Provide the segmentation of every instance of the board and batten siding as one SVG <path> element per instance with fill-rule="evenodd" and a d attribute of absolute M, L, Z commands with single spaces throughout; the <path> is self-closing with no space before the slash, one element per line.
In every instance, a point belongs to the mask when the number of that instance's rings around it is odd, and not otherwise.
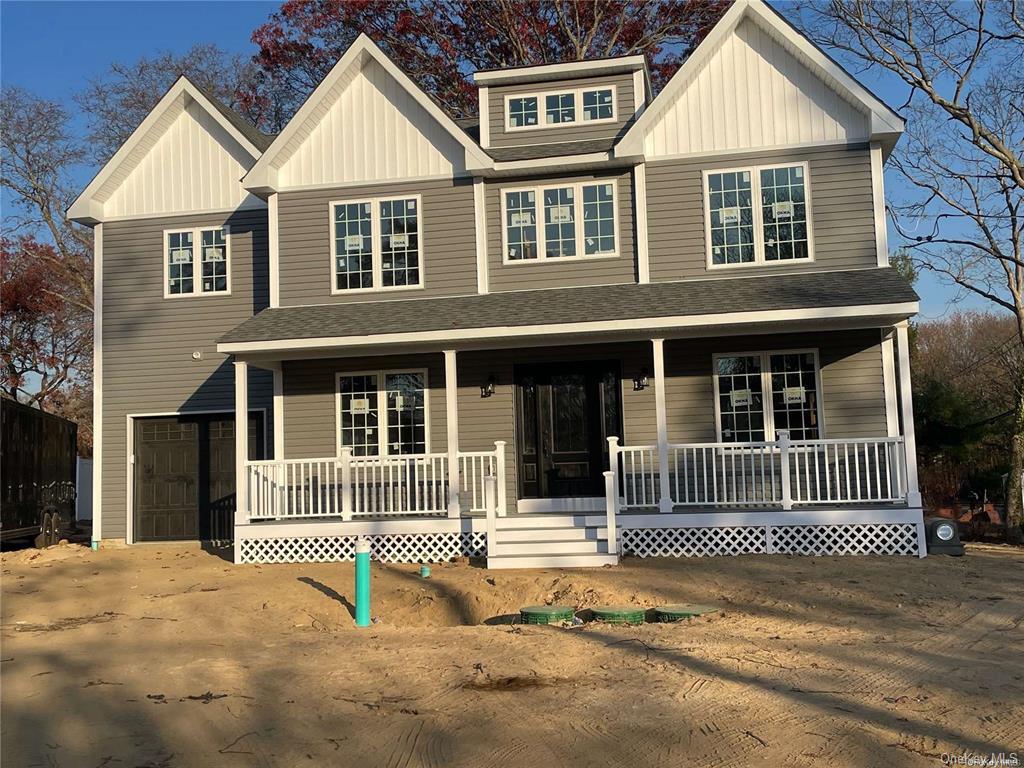
<path fill-rule="evenodd" d="M 834 270 L 875 267 L 877 263 L 870 152 L 866 145 L 748 153 L 725 156 L 710 156 L 649 162 L 646 167 L 646 184 L 648 207 L 648 244 L 651 281 L 663 281 L 702 277 L 726 277 L 776 273 L 781 270 Z M 705 224 L 705 194 L 701 171 L 805 162 L 809 163 L 809 189 L 814 260 L 780 262 L 723 269 L 708 269 Z"/>
<path fill-rule="evenodd" d="M 472 294 L 477 293 L 474 196 L 472 180 L 468 178 L 443 178 L 413 182 L 279 192 L 279 272 L 280 300 L 281 306 L 420 298 Z M 423 289 L 411 289 L 332 293 L 334 276 L 333 233 L 331 203 L 335 201 L 352 201 L 383 197 L 399 197 L 421 195 L 420 223 L 423 279 Z"/>
<path fill-rule="evenodd" d="M 633 201 L 632 172 L 625 172 L 567 176 L 553 176 L 495 180 L 486 182 L 486 205 L 489 290 L 493 292 L 530 289 L 631 283 L 636 281 L 635 231 Z M 563 261 L 558 258 L 527 260 L 507 264 L 503 262 L 502 190 L 614 179 L 616 183 L 618 222 L 617 236 L 618 256 L 583 258 Z M 538 215 L 539 222 L 543 214 L 539 208 Z"/>
<path fill-rule="evenodd" d="M 228 213 L 105 222 L 102 261 L 103 276 L 102 373 L 103 401 L 102 513 L 104 538 L 125 538 L 127 530 L 127 415 L 206 411 L 234 412 L 234 372 L 232 362 L 216 351 L 216 338 L 268 305 L 267 223 L 265 210 Z M 164 298 L 163 230 L 226 225 L 230 227 L 230 294 Z M 268 446 L 272 446 L 272 374 L 250 367 L 250 409 L 266 408 Z M 192 359 L 195 351 L 201 352 L 201 360 Z"/>
<path fill-rule="evenodd" d="M 624 132 L 633 121 L 635 108 L 633 74 L 627 73 L 587 78 L 577 78 L 528 84 L 493 86 L 488 89 L 488 119 L 490 130 L 490 147 L 523 146 L 608 138 L 615 137 Z M 615 121 L 591 123 L 582 121 L 564 126 L 506 131 L 505 102 L 506 96 L 605 86 L 615 85 Z M 538 108 L 543 112 L 544 106 L 542 101 Z"/>

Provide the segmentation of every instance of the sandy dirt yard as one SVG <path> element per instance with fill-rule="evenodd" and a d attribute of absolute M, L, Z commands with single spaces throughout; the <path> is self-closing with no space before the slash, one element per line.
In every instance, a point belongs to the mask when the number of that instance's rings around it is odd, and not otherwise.
<path fill-rule="evenodd" d="M 3 553 L 2 658 L 2 760 L 4 767 L 265 766 L 748 766 L 938 766 L 946 755 L 1016 754 L 1024 764 L 1024 550 L 973 545 L 965 558 L 739 558 L 624 561 L 620 567 L 595 570 L 489 572 L 467 562 L 435 567 L 425 582 L 413 566 L 373 566 L 374 627 L 356 630 L 351 619 L 352 564 L 233 566 L 216 554 L 183 545 L 144 545 L 100 550 L 68 544 L 42 552 L 25 550 Z M 505 624 L 522 605 L 556 601 L 580 606 L 697 602 L 717 605 L 720 613 L 683 623 L 622 627 L 592 624 L 570 629 Z"/>

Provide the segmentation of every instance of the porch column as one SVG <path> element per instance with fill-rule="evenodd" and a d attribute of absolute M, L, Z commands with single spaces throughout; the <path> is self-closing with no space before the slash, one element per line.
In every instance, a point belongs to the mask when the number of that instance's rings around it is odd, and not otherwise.
<path fill-rule="evenodd" d="M 921 507 L 922 501 L 919 489 L 916 455 L 916 444 L 911 385 L 908 329 L 908 323 L 904 321 L 896 325 L 896 343 L 898 358 L 900 403 L 906 459 L 908 498 L 908 507 Z"/>
<path fill-rule="evenodd" d="M 235 563 L 240 561 L 240 541 L 237 531 L 238 526 L 247 522 L 248 505 L 247 469 L 246 464 L 248 457 L 248 364 L 244 361 L 236 359 L 234 363 L 235 377 L 235 451 L 236 473 L 236 499 L 234 547 Z"/>
<path fill-rule="evenodd" d="M 455 350 L 444 350 L 446 399 L 446 418 L 449 492 L 448 509 L 448 518 L 456 518 L 460 516 L 460 476 L 458 456 L 459 449 L 457 364 Z"/>
<path fill-rule="evenodd" d="M 670 513 L 673 509 L 670 488 L 668 452 L 669 448 L 666 395 L 666 382 L 664 360 L 664 339 L 652 339 L 656 414 L 660 493 L 659 512 Z"/>

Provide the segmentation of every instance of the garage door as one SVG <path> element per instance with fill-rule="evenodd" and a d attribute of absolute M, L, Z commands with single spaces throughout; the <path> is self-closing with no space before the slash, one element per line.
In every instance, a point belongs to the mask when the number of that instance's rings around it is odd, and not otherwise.
<path fill-rule="evenodd" d="M 235 505 L 234 414 L 206 414 L 201 415 L 136 419 L 135 424 L 135 478 L 134 489 L 135 539 L 142 541 L 177 540 L 231 540 Z M 250 456 L 263 457 L 263 419 L 250 415 Z"/>

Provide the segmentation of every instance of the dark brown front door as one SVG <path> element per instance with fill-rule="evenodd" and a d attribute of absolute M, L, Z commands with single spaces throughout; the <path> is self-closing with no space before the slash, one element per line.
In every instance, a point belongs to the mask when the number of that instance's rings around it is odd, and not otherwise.
<path fill-rule="evenodd" d="M 587 362 L 583 363 L 517 366 L 516 371 L 520 493 L 523 498 L 576 497 L 603 495 L 603 472 L 607 467 L 607 436 L 621 434 L 620 400 L 618 366 L 608 362 Z"/>
<path fill-rule="evenodd" d="M 135 473 L 134 494 L 135 538 L 139 540 L 227 540 L 232 538 L 235 505 L 234 418 L 232 414 L 198 415 L 136 419 L 135 424 Z M 250 415 L 250 456 L 262 456 L 263 440 L 263 419 Z"/>

